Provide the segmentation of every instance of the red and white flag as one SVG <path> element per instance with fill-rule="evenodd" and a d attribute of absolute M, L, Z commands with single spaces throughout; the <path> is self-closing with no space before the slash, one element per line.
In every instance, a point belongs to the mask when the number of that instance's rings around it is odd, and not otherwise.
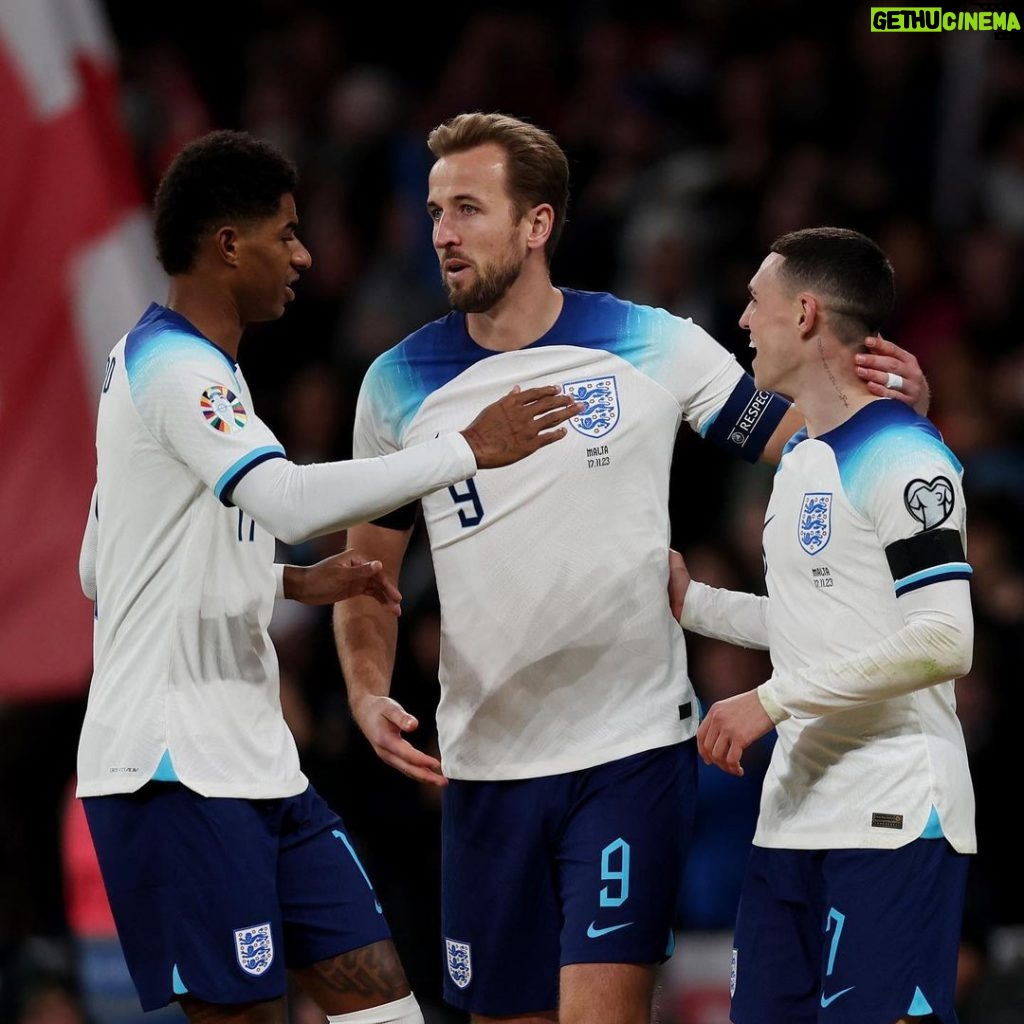
<path fill-rule="evenodd" d="M 95 474 L 95 410 L 106 354 L 152 300 L 165 301 L 166 281 L 153 255 L 148 203 L 140 193 L 128 137 L 120 120 L 117 55 L 102 11 L 95 0 L 0 0 L 0 217 L 4 238 L 0 258 L 0 702 L 83 694 L 91 672 L 92 610 L 78 584 L 78 553 Z"/>

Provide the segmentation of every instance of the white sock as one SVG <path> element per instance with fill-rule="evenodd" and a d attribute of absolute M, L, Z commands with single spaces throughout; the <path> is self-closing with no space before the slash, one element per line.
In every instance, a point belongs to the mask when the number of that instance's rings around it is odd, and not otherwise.
<path fill-rule="evenodd" d="M 351 1013 L 326 1017 L 329 1024 L 424 1024 L 424 1019 L 414 994 L 410 994 L 404 998 Z"/>

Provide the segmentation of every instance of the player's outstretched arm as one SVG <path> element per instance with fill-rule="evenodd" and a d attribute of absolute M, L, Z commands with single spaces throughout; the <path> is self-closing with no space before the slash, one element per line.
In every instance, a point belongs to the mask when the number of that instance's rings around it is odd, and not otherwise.
<path fill-rule="evenodd" d="M 774 466 L 778 463 L 786 445 L 796 431 L 803 427 L 805 422 L 803 414 L 796 407 L 791 405 L 786 412 L 766 444 L 760 459 Z"/>
<path fill-rule="evenodd" d="M 866 338 L 865 343 L 869 350 L 867 354 L 859 354 L 855 357 L 858 376 L 865 380 L 871 393 L 880 397 L 895 398 L 909 405 L 922 416 L 927 415 L 930 402 L 930 391 L 928 383 L 917 359 L 913 354 L 879 335 Z M 893 374 L 902 380 L 894 380 Z"/>
<path fill-rule="evenodd" d="M 564 394 L 554 385 L 523 390 L 518 386 L 500 399 L 483 409 L 470 425 L 461 432 L 473 451 L 479 468 L 496 468 L 514 463 L 567 435 L 567 428 L 560 425 L 583 410 L 583 405 Z"/>
<path fill-rule="evenodd" d="M 386 573 L 381 560 L 370 560 L 354 549 L 350 548 L 340 553 L 330 556 L 310 566 L 284 565 L 283 570 L 283 596 L 310 605 L 327 605 L 361 596 L 373 599 L 389 614 L 398 616 L 400 612 L 401 594 Z"/>
<path fill-rule="evenodd" d="M 864 339 L 869 352 L 855 355 L 857 375 L 865 381 L 871 393 L 879 397 L 895 398 L 909 405 L 920 415 L 926 415 L 930 404 L 930 388 L 919 363 L 913 354 L 881 336 L 871 336 Z M 804 423 L 803 416 L 794 405 L 787 412 L 766 445 L 761 458 L 772 464 L 777 464 L 786 443 Z M 899 387 L 889 387 L 895 383 Z"/>
<path fill-rule="evenodd" d="M 255 465 L 221 500 L 229 499 L 275 537 L 291 544 L 375 519 L 430 492 L 466 479 L 480 469 L 508 465 L 565 436 L 564 422 L 583 408 L 553 385 L 525 390 L 516 389 L 485 408 L 463 432 L 450 434 L 382 456 L 300 466 L 280 457 Z"/>

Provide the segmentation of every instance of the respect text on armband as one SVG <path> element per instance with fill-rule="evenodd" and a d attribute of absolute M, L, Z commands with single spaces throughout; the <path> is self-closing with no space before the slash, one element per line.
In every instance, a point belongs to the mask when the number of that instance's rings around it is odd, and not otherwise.
<path fill-rule="evenodd" d="M 729 435 L 729 440 L 740 447 L 745 445 L 774 396 L 772 392 L 758 389 L 754 394 L 737 420 Z"/>

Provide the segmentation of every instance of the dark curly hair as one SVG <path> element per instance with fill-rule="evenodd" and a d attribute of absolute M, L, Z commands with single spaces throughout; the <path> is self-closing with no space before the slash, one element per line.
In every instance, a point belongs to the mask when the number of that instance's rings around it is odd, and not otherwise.
<path fill-rule="evenodd" d="M 162 178 L 156 192 L 154 208 L 157 256 L 168 275 L 185 274 L 193 268 L 203 234 L 224 223 L 250 223 L 271 217 L 278 210 L 282 195 L 294 192 L 298 182 L 296 165 L 274 146 L 243 131 L 215 130 L 189 143 L 178 153 Z"/>

